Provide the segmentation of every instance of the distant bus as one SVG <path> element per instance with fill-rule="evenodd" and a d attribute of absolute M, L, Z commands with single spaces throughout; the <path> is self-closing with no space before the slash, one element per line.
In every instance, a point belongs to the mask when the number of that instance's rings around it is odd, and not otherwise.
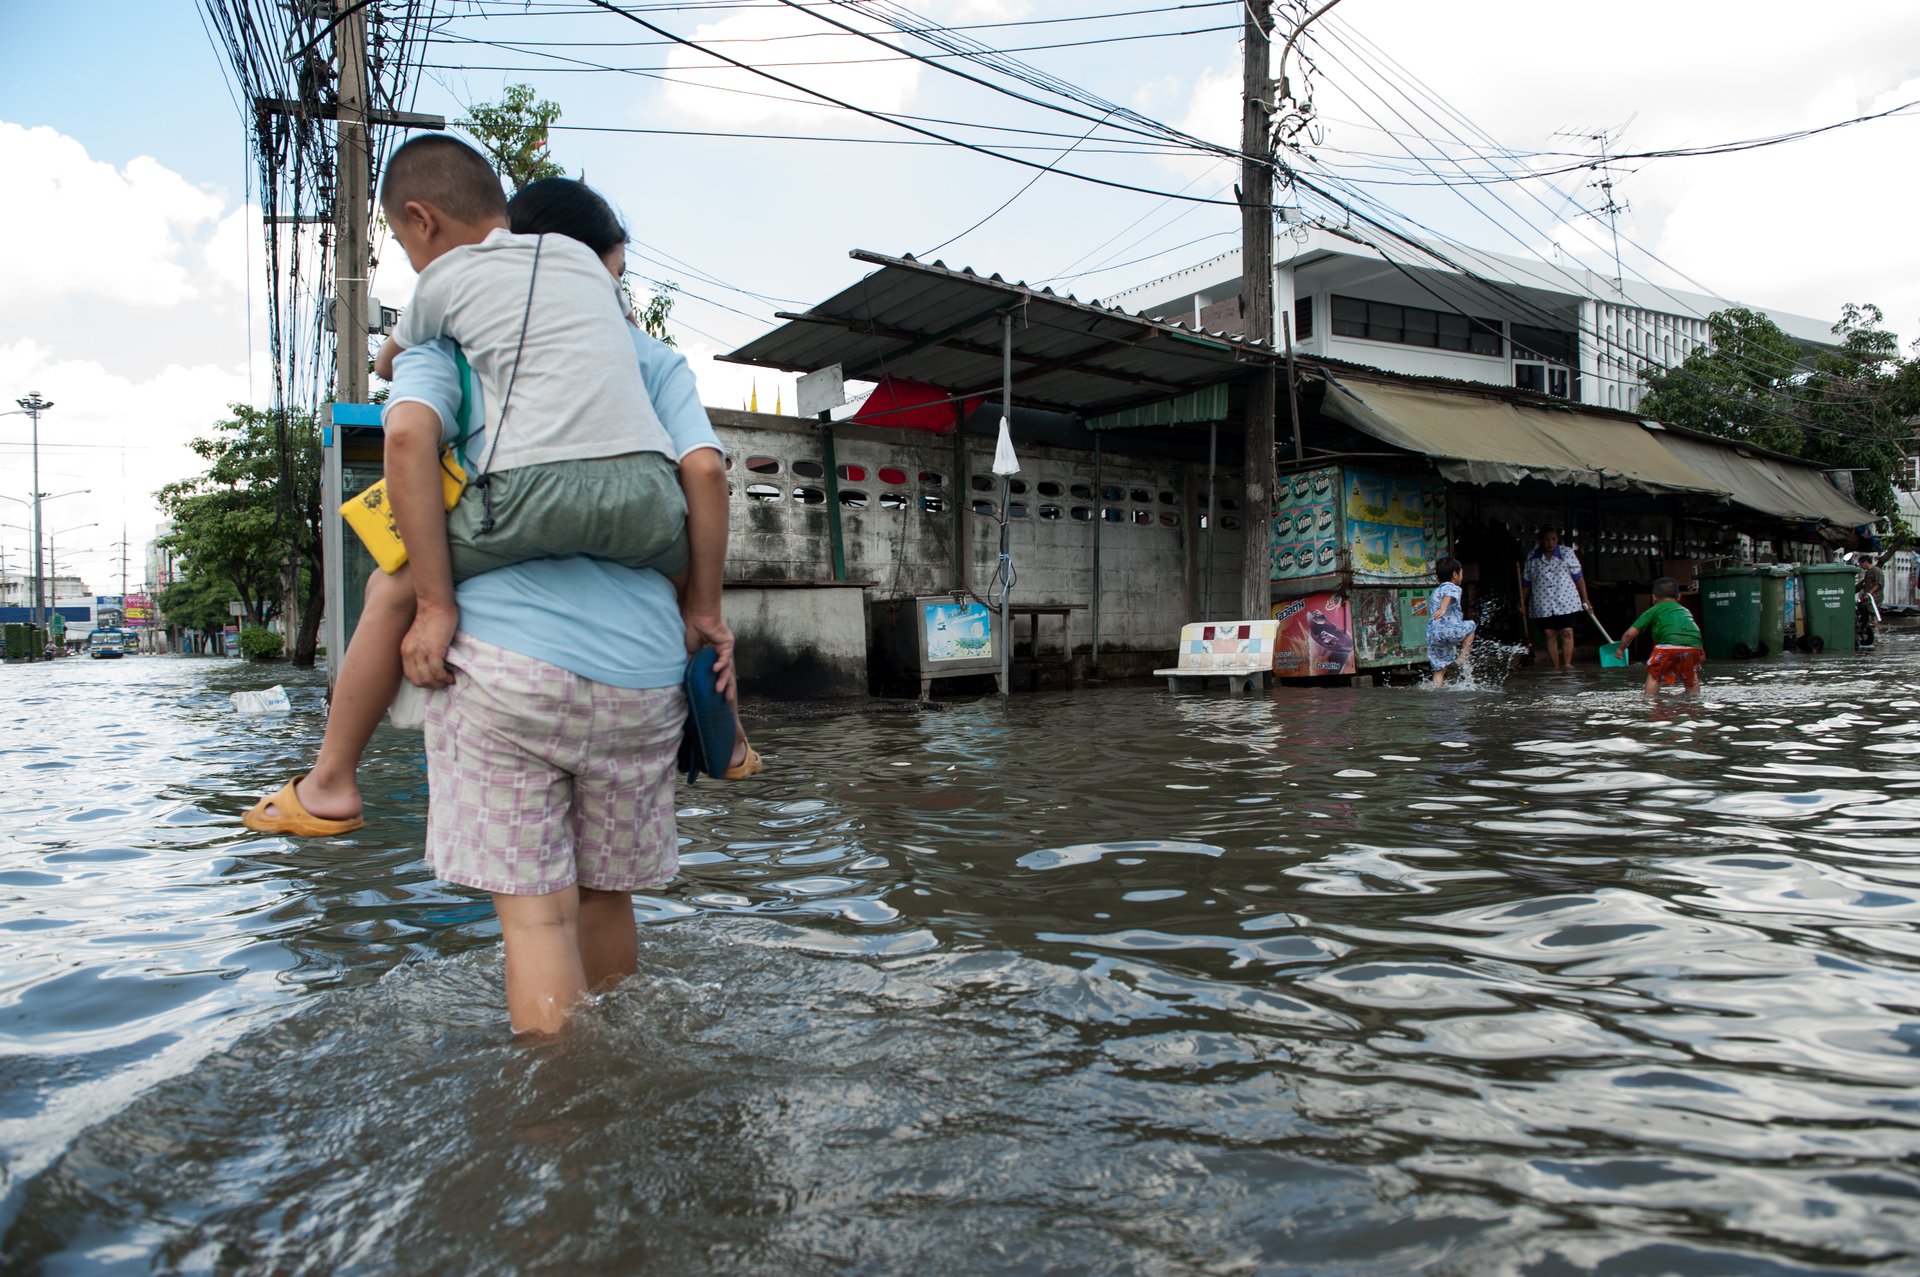
<path fill-rule="evenodd" d="M 123 650 L 125 654 L 137 654 L 139 650 L 139 631 L 132 629 L 122 629 Z"/>
<path fill-rule="evenodd" d="M 128 639 L 138 637 L 124 633 L 116 628 L 96 628 L 90 632 L 87 645 L 89 655 L 96 659 L 118 659 L 128 651 Z"/>

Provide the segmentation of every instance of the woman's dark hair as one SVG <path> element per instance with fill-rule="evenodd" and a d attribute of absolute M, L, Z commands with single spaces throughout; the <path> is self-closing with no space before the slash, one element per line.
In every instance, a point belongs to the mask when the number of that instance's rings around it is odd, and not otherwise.
<path fill-rule="evenodd" d="M 1448 556 L 1443 558 L 1437 563 L 1435 568 L 1437 580 L 1443 583 L 1450 582 L 1455 573 L 1462 571 L 1463 564 L 1456 558 Z"/>
<path fill-rule="evenodd" d="M 582 181 L 565 178 L 544 178 L 525 184 L 506 204 L 510 229 L 518 234 L 561 234 L 579 241 L 600 256 L 628 242 L 627 231 L 607 201 Z"/>

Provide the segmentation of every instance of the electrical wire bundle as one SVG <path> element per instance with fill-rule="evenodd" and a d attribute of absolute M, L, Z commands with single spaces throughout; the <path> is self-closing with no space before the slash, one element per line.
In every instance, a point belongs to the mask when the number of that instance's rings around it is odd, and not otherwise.
<path fill-rule="evenodd" d="M 1242 29 L 1254 0 L 1201 0 L 1096 13 L 943 25 L 893 0 L 445 0 L 446 12 L 420 0 L 386 0 L 393 40 L 373 78 L 375 99 L 394 103 L 419 72 L 480 70 L 609 74 L 833 110 L 885 126 L 883 137 L 556 123 L 554 129 L 955 148 L 1025 169 L 1025 182 L 922 254 L 937 252 L 995 219 L 1045 176 L 1155 197 L 1160 202 L 1041 283 L 1091 278 L 1237 233 L 1223 228 L 1145 252 L 1193 212 L 1239 210 L 1228 169 L 1247 160 L 1237 146 L 1215 143 L 1021 60 L 1019 53 L 1192 37 Z M 1664 313 L 1705 321 L 1707 307 L 1652 282 L 1614 252 L 1617 300 L 1598 295 L 1592 275 L 1541 255 L 1541 245 L 1571 233 L 1605 256 L 1582 222 L 1602 214 L 1554 181 L 1611 164 L 1720 153 L 1782 143 L 1920 108 L 1920 102 L 1821 127 L 1711 145 L 1587 158 L 1567 151 L 1519 151 L 1499 143 L 1352 26 L 1326 15 L 1339 0 L 1286 0 L 1273 43 L 1290 64 L 1273 69 L 1295 91 L 1273 107 L 1281 152 L 1255 161 L 1271 165 L 1277 186 L 1306 223 L 1333 230 L 1372 249 L 1446 311 L 1475 321 L 1490 311 L 1549 330 L 1574 329 L 1616 379 L 1636 378 L 1649 359 L 1618 333 L 1545 304 L 1538 290 L 1641 308 L 1624 297 L 1625 276 Z M 247 95 L 325 93 L 324 79 L 285 52 L 320 47 L 332 6 L 249 0 L 203 0 Z M 795 79 L 793 71 L 908 60 L 1026 115 L 969 120 L 876 109 L 853 100 L 830 78 Z M 306 338 L 316 312 L 293 297 L 321 294 L 326 262 L 295 253 L 284 283 L 272 267 L 285 252 L 268 225 L 275 312 L 276 394 L 304 403 L 320 380 L 321 362 L 297 369 L 281 353 L 320 348 Z M 297 136 L 269 141 L 258 141 L 263 211 L 323 206 L 331 158 Z M 1446 188 L 1513 244 L 1527 265 L 1494 258 L 1395 208 L 1380 191 L 1410 185 Z M 734 284 L 655 245 L 639 242 L 634 255 L 658 269 L 737 296 L 749 311 L 685 288 L 689 301 L 756 321 L 788 299 Z M 665 24 L 677 16 L 707 20 L 753 11 L 807 15 L 818 27 L 774 35 L 682 34 Z M 1154 185 L 1138 163 L 1171 157 L 1199 160 L 1206 167 L 1176 190 Z M 818 38 L 835 51 L 864 45 L 859 56 L 762 58 L 758 47 Z M 1333 127 L 1312 101 L 1315 82 L 1331 88 L 1367 122 Z M 445 56 L 481 47 L 521 55 L 525 64 L 477 67 Z M 1386 139 L 1391 150 L 1341 148 L 1327 139 L 1351 127 Z M 673 54 L 624 66 L 609 60 L 629 48 Z M 689 68 L 724 71 L 731 83 L 689 77 Z M 1786 410 L 1805 422 L 1790 385 L 1781 389 Z M 625 23 L 632 39 L 609 38 L 608 21 Z M 1185 208 L 1135 235 L 1170 204 Z M 1077 159 L 1118 156 L 1096 172 Z M 1680 274 L 1627 239 L 1639 258 Z M 598 17 L 591 31 L 563 20 Z M 1004 48 L 979 37 L 999 31 Z"/>

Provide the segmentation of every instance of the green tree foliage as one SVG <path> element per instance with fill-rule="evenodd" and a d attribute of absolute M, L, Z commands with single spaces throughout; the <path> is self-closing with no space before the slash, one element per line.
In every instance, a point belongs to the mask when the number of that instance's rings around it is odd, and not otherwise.
<path fill-rule="evenodd" d="M 623 277 L 621 285 L 626 294 L 641 328 L 651 336 L 670 347 L 677 345 L 666 326 L 674 301 L 673 294 L 677 286 L 671 283 L 664 284 L 644 303 L 639 301 L 627 280 Z"/>
<path fill-rule="evenodd" d="M 280 612 L 283 599 L 299 598 L 300 623 L 293 650 L 294 664 L 310 667 L 316 652 L 323 580 L 321 549 L 321 461 L 319 433 L 311 419 L 301 414 L 277 414 L 234 403 L 230 418 L 215 424 L 212 435 L 194 440 L 191 446 L 209 465 L 204 474 L 163 487 L 156 496 L 175 526 L 166 543 L 184 558 L 186 592 L 180 596 L 183 614 L 163 604 L 177 624 L 184 613 L 202 621 L 210 601 L 217 598 L 222 614 L 227 600 L 240 599 L 247 624 L 264 626 Z"/>
<path fill-rule="evenodd" d="M 229 603 L 233 596 L 231 588 L 218 578 L 189 572 L 165 590 L 158 601 L 161 610 L 170 625 L 212 636 L 219 633 L 230 618 Z"/>
<path fill-rule="evenodd" d="M 238 635 L 238 643 L 242 656 L 249 661 L 277 660 L 283 655 L 284 641 L 280 635 L 270 630 L 256 626 L 242 628 Z"/>
<path fill-rule="evenodd" d="M 536 98 L 532 86 L 522 84 L 507 85 L 504 98 L 497 104 L 473 104 L 468 107 L 469 120 L 464 127 L 516 191 L 535 180 L 565 176 L 565 169 L 552 159 L 548 151 L 548 128 L 561 117 L 561 109 L 556 102 Z"/>
<path fill-rule="evenodd" d="M 1764 316 L 1738 307 L 1710 315 L 1710 341 L 1672 370 L 1645 366 L 1639 374 L 1651 389 L 1637 411 L 1658 420 L 1800 457 L 1828 469 L 1855 471 L 1855 492 L 1862 504 L 1882 515 L 1896 515 L 1895 481 L 1915 432 L 1909 422 L 1920 410 L 1920 360 L 1901 359 L 1895 335 L 1883 328 L 1883 314 L 1876 306 L 1848 304 L 1832 330 L 1837 342 L 1832 349 L 1808 350 Z"/>

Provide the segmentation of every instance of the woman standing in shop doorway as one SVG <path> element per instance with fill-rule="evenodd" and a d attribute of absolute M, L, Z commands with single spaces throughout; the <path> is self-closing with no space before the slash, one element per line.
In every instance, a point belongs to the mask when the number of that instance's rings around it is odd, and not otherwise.
<path fill-rule="evenodd" d="M 1582 570 L 1575 552 L 1559 543 L 1559 528 L 1542 527 L 1537 547 L 1528 554 L 1522 573 L 1523 604 L 1526 615 L 1538 623 L 1543 632 L 1549 660 L 1554 669 L 1571 668 L 1575 645 L 1574 626 L 1591 607 Z"/>

